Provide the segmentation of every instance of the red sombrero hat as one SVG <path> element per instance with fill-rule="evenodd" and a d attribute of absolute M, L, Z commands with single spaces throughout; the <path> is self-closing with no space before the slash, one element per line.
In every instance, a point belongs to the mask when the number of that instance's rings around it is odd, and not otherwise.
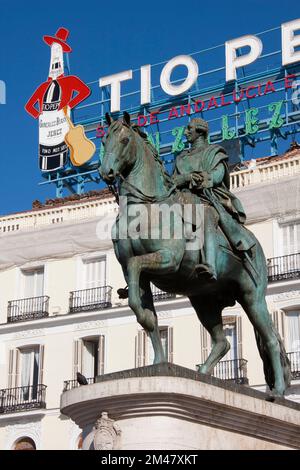
<path fill-rule="evenodd" d="M 43 40 L 50 46 L 55 42 L 61 45 L 63 49 L 63 52 L 71 52 L 72 50 L 70 46 L 66 43 L 66 41 L 69 35 L 69 30 L 65 28 L 59 28 L 56 33 L 55 36 L 46 36 L 48 35 L 43 36 Z"/>

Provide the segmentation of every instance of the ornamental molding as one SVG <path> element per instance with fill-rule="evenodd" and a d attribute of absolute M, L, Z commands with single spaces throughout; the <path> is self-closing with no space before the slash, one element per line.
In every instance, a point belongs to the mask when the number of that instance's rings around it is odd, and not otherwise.
<path fill-rule="evenodd" d="M 295 298 L 300 297 L 300 290 L 295 290 L 297 291 L 289 291 L 278 294 L 273 296 L 273 301 L 277 301 L 294 299 Z"/>
<path fill-rule="evenodd" d="M 37 450 L 41 449 L 41 420 L 35 421 L 28 419 L 25 421 L 17 421 L 13 424 L 6 426 L 5 442 L 5 446 L 6 450 L 12 450 L 13 446 L 17 440 L 24 437 L 28 437 L 32 439 L 35 443 Z"/>
<path fill-rule="evenodd" d="M 30 337 L 41 336 L 45 335 L 45 330 L 43 329 L 36 329 L 32 330 L 23 330 L 16 333 L 15 332 L 14 339 L 19 339 L 26 338 Z"/>
<path fill-rule="evenodd" d="M 158 311 L 157 314 L 158 318 L 161 319 L 172 318 L 173 316 L 173 312 L 171 311 Z"/>
<path fill-rule="evenodd" d="M 106 320 L 98 320 L 94 321 L 91 321 L 83 323 L 77 324 L 75 326 L 75 330 L 83 330 L 92 329 L 100 327 L 106 326 L 107 322 Z"/>

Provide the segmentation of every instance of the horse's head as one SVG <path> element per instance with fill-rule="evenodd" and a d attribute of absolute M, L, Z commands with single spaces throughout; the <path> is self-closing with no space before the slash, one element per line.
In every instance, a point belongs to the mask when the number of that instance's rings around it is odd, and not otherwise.
<path fill-rule="evenodd" d="M 136 133 L 131 128 L 130 117 L 128 113 L 124 112 L 123 121 L 113 121 L 108 112 L 106 115 L 106 120 L 109 126 L 109 127 L 104 146 L 104 154 L 101 166 L 99 171 L 101 176 L 106 183 L 112 184 L 119 175 L 124 173 L 128 167 L 132 167 L 136 158 Z"/>

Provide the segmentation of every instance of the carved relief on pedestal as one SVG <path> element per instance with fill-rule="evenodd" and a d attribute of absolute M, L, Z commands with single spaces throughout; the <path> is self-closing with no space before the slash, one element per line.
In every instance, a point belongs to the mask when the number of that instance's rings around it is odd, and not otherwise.
<path fill-rule="evenodd" d="M 110 419 L 107 412 L 102 412 L 101 417 L 97 421 L 94 428 L 95 432 L 93 441 L 95 450 L 106 450 L 119 449 L 120 443 L 121 431 L 117 424 L 115 424 L 114 420 Z"/>

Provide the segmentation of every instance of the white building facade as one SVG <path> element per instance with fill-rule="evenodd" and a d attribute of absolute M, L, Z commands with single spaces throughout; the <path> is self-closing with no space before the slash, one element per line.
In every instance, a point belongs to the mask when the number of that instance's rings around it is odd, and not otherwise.
<path fill-rule="evenodd" d="M 77 386 L 76 373 L 81 372 L 91 383 L 96 375 L 152 364 L 153 352 L 149 340 L 125 301 L 118 299 L 117 288 L 125 286 L 122 271 L 115 257 L 111 240 L 106 234 L 118 210 L 113 197 L 107 190 L 73 199 L 68 198 L 43 205 L 35 204 L 34 210 L 0 217 L 0 449 L 32 448 L 41 449 L 78 449 L 81 445 L 81 431 L 71 420 L 59 413 L 61 391 Z M 251 161 L 245 169 L 231 173 L 231 188 L 242 201 L 248 218 L 247 225 L 255 234 L 261 243 L 268 261 L 269 279 L 267 298 L 270 314 L 283 339 L 291 361 L 293 378 L 287 397 L 300 402 L 300 149 L 296 146 L 283 156 Z M 210 338 L 200 323 L 187 298 L 180 296 L 171 296 L 155 289 L 154 294 L 163 344 L 169 361 L 195 370 L 206 359 L 210 349 Z M 240 306 L 236 305 L 223 311 L 223 323 L 231 349 L 214 371 L 217 377 L 265 390 L 264 376 L 251 324 Z"/>

